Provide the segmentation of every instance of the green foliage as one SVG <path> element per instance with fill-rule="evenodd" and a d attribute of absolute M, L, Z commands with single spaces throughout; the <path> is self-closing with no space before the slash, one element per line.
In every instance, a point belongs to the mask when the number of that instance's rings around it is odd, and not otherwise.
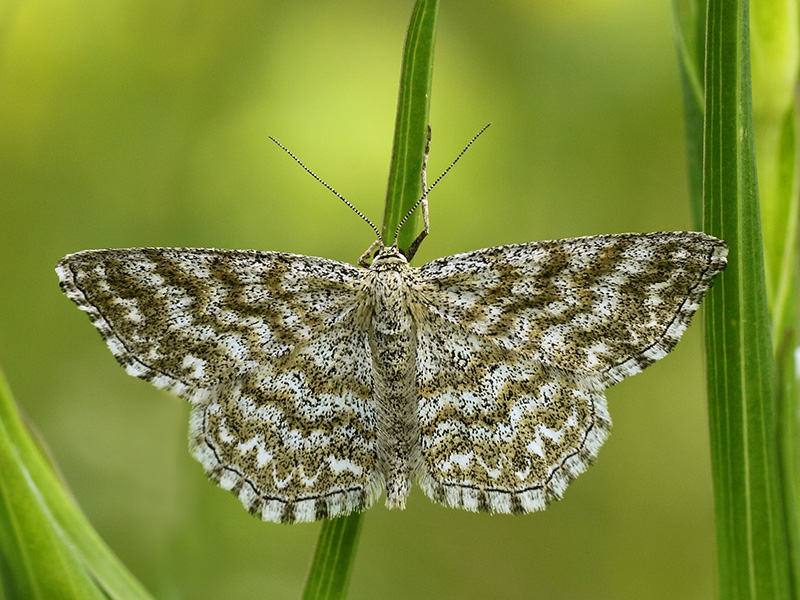
<path fill-rule="evenodd" d="M 761 57 L 758 80 L 771 83 L 751 91 L 748 1 L 708 0 L 708 20 L 703 29 L 705 10 L 702 2 L 676 1 L 677 35 L 684 92 L 693 199 L 700 204 L 696 174 L 702 172 L 704 230 L 729 242 L 729 266 L 705 302 L 708 351 L 709 411 L 717 527 L 720 595 L 724 599 L 797 597 L 796 578 L 797 533 L 790 464 L 794 464 L 797 444 L 793 425 L 796 413 L 785 408 L 785 403 L 795 406 L 793 391 L 779 395 L 773 354 L 773 335 L 791 330 L 786 301 L 792 294 L 794 231 L 797 219 L 793 101 L 791 90 L 796 73 L 796 19 L 782 20 L 780 8 L 764 1 L 757 10 L 753 57 Z M 764 204 L 759 207 L 751 93 L 761 98 L 768 117 L 759 122 L 755 133 L 759 151 L 767 157 L 758 163 Z M 697 105 L 701 49 L 705 46 L 703 105 Z M 786 52 L 765 51 L 764 41 L 777 39 Z M 774 323 L 785 323 L 778 329 L 770 326 L 770 312 Z M 763 269 L 767 247 L 767 274 Z M 705 44 L 699 42 L 705 28 Z M 762 214 L 765 238 L 762 246 Z"/>
<path fill-rule="evenodd" d="M 363 517 L 362 513 L 326 520 L 323 524 L 303 594 L 303 600 L 345 598 L 354 560 Z"/>
<path fill-rule="evenodd" d="M 389 244 L 401 219 L 405 216 L 422 194 L 421 183 L 421 174 L 427 134 L 433 71 L 433 58 L 438 0 L 418 0 L 413 11 L 406 38 L 401 73 L 392 156 L 382 230 L 384 242 Z M 406 223 L 400 233 L 397 245 L 401 248 L 407 248 L 413 239 L 419 210 Z"/>
<path fill-rule="evenodd" d="M 788 529 L 795 594 L 800 596 L 800 543 L 797 516 L 797 500 L 800 496 L 800 452 L 798 448 L 798 415 L 800 398 L 795 370 L 794 350 L 798 343 L 797 276 L 798 272 L 797 235 L 800 200 L 797 158 L 796 90 L 800 63 L 800 37 L 797 0 L 759 0 L 751 5 L 751 46 L 755 140 L 764 245 L 765 272 L 774 351 L 776 360 L 778 439 L 780 452 L 783 502 Z"/>
<path fill-rule="evenodd" d="M 703 216 L 703 140 L 704 94 L 703 74 L 706 4 L 704 0 L 673 0 L 673 13 L 675 17 L 675 43 L 678 54 L 686 129 L 686 144 L 687 150 L 690 197 L 694 227 L 702 230 Z"/>
<path fill-rule="evenodd" d="M 36 600 L 67 599 L 84 600 L 88 599 L 145 600 L 150 597 L 101 540 L 76 506 L 71 497 L 21 422 L 5 379 L 0 372 L 0 577 L 6 597 Z"/>

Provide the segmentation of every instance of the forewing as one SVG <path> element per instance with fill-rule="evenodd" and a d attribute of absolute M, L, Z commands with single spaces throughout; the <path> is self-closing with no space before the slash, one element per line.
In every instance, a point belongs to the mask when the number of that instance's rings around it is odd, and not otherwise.
<path fill-rule="evenodd" d="M 227 383 L 235 383 L 242 375 L 274 362 L 345 317 L 355 306 L 355 284 L 361 272 L 353 266 L 325 259 L 271 252 L 174 248 L 146 248 L 136 249 L 90 250 L 66 256 L 57 266 L 63 292 L 88 315 L 126 371 L 193 402 L 205 391 Z"/>
<path fill-rule="evenodd" d="M 371 402 L 370 354 L 356 290 L 361 271 L 349 265 L 324 259 L 269 252 L 150 248 L 143 249 L 87 251 L 65 257 L 57 267 L 63 290 L 89 316 L 120 363 L 132 374 L 193 402 L 189 437 L 193 453 L 220 487 L 232 490 L 249 510 L 266 520 L 287 522 L 306 521 L 348 513 L 369 506 L 380 491 L 380 476 L 376 474 L 375 417 Z"/>
<path fill-rule="evenodd" d="M 593 374 L 609 385 L 638 372 L 667 353 L 676 344 L 716 274 L 726 267 L 727 246 L 720 240 L 699 232 L 663 232 L 659 233 L 607 235 L 539 242 L 490 248 L 435 260 L 421 267 L 419 273 L 424 292 L 422 301 L 432 313 L 476 334 L 489 337 L 498 344 L 546 364 L 576 373 Z"/>
<path fill-rule="evenodd" d="M 588 467 L 607 436 L 611 424 L 600 383 L 592 378 L 580 379 L 570 373 L 550 367 L 456 326 L 442 318 L 431 314 L 421 317 L 418 332 L 418 354 L 419 408 L 423 464 L 419 477 L 420 486 L 430 498 L 451 507 L 500 513 L 525 513 L 545 508 L 549 500 L 560 499 L 569 482 Z"/>

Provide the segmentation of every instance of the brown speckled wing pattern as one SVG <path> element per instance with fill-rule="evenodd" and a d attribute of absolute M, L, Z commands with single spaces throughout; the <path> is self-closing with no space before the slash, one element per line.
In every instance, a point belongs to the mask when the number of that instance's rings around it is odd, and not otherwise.
<path fill-rule="evenodd" d="M 57 267 L 63 291 L 88 315 L 126 371 L 191 402 L 190 448 L 213 481 L 236 494 L 248 510 L 265 520 L 292 523 L 331 517 L 367 509 L 383 491 L 389 507 L 404 507 L 414 479 L 431 498 L 448 506 L 502 513 L 525 513 L 543 508 L 593 461 L 611 426 L 603 390 L 664 356 L 677 342 L 715 275 L 725 267 L 726 245 L 703 233 L 676 232 L 595 236 L 498 247 L 442 258 L 415 269 L 395 247 L 381 247 L 369 269 L 326 259 L 273 252 L 177 248 L 90 250 L 66 256 Z"/>

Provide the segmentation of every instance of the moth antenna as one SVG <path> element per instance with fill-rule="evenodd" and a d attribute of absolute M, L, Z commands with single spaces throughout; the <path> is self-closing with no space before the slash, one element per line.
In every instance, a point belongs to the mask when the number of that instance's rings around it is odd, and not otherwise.
<path fill-rule="evenodd" d="M 382 237 L 380 232 L 376 226 L 358 209 L 349 201 L 339 193 L 330 185 L 317 175 L 289 150 L 272 136 L 268 138 L 288 154 L 292 158 L 308 173 L 315 179 L 340 199 L 370 226 L 376 234 L 379 242 L 382 243 Z"/>
<path fill-rule="evenodd" d="M 444 178 L 475 142 L 492 124 L 492 121 L 483 127 L 466 145 L 451 163 L 436 179 L 428 188 L 423 190 L 422 196 L 416 202 L 403 218 L 395 231 L 393 245 L 397 243 L 398 236 L 402 227 L 418 207 L 427 197 L 430 191 Z"/>

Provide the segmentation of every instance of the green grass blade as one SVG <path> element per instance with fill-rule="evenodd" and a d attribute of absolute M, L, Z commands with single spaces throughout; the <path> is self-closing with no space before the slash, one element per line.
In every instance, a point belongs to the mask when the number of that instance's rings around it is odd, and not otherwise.
<path fill-rule="evenodd" d="M 405 45 L 401 75 L 392 156 L 382 230 L 382 235 L 385 243 L 391 243 L 397 226 L 421 195 L 421 172 L 426 141 L 431 92 L 436 19 L 438 11 L 438 0 L 418 0 L 413 11 Z M 402 228 L 397 245 L 405 250 L 413 240 L 418 219 L 416 212 Z"/>
<path fill-rule="evenodd" d="M 145 600 L 151 598 L 101 540 L 80 511 L 19 419 L 9 388 L 0 372 L 0 576 L 7 598 L 70 599 L 111 598 L 121 600 Z"/>
<path fill-rule="evenodd" d="M 795 325 L 792 320 L 786 321 L 786 317 L 795 311 L 789 303 L 794 283 L 795 265 L 793 258 L 797 239 L 797 219 L 798 215 L 795 120 L 795 90 L 798 79 L 797 75 L 800 64 L 800 44 L 797 25 L 798 9 L 796 2 L 784 0 L 759 0 L 753 3 L 752 24 L 753 95 L 760 196 L 764 233 L 766 279 L 771 312 L 775 317 L 773 325 L 773 342 L 777 347 L 786 324 Z"/>
<path fill-rule="evenodd" d="M 784 498 L 781 487 L 778 450 L 776 393 L 768 312 L 754 152 L 749 59 L 748 5 L 746 0 L 709 0 L 705 70 L 705 115 L 704 214 L 706 231 L 726 240 L 730 247 L 729 266 L 705 302 L 708 351 L 709 406 L 721 597 L 727 599 L 794 598 Z"/>
<path fill-rule="evenodd" d="M 13 442 L 4 419 L 0 424 L 0 521 L 0 576 L 6 596 L 10 598 L 29 598 L 33 600 L 53 598 L 103 598 L 102 593 L 91 579 L 63 534 L 53 523 L 54 519 L 47 509 L 28 469 Z M 3 394 L 2 402 L 8 401 L 9 397 Z"/>
<path fill-rule="evenodd" d="M 795 94 L 800 64 L 800 32 L 798 28 L 798 5 L 796 0 L 759 0 L 752 3 L 751 22 L 751 47 L 754 123 L 762 222 L 764 236 L 767 295 L 772 323 L 772 340 L 777 366 L 778 420 L 783 492 L 791 555 L 791 564 L 795 595 L 800 597 L 800 536 L 798 531 L 797 508 L 800 455 L 798 440 L 798 391 L 793 350 L 797 344 L 797 259 L 796 255 L 799 195 L 798 182 Z"/>
<path fill-rule="evenodd" d="M 324 521 L 303 595 L 305 600 L 318 599 L 333 599 L 345 597 L 349 581 L 358 538 L 362 523 L 362 514 L 357 514 Z"/>
<path fill-rule="evenodd" d="M 703 209 L 702 190 L 704 95 L 703 74 L 705 17 L 706 11 L 706 0 L 673 0 L 674 34 L 680 72 L 686 130 L 689 187 L 694 229 L 701 229 Z"/>
<path fill-rule="evenodd" d="M 382 231 L 384 243 L 391 243 L 397 225 L 421 195 L 421 172 L 426 141 L 431 90 L 436 18 L 438 10 L 438 0 L 417 0 L 407 32 L 402 67 L 392 157 Z M 354 558 L 362 517 L 361 513 L 324 521 L 303 594 L 305 600 L 336 599 L 345 597 Z M 413 239 L 417 220 L 413 217 L 403 227 L 397 245 L 406 249 Z"/>

